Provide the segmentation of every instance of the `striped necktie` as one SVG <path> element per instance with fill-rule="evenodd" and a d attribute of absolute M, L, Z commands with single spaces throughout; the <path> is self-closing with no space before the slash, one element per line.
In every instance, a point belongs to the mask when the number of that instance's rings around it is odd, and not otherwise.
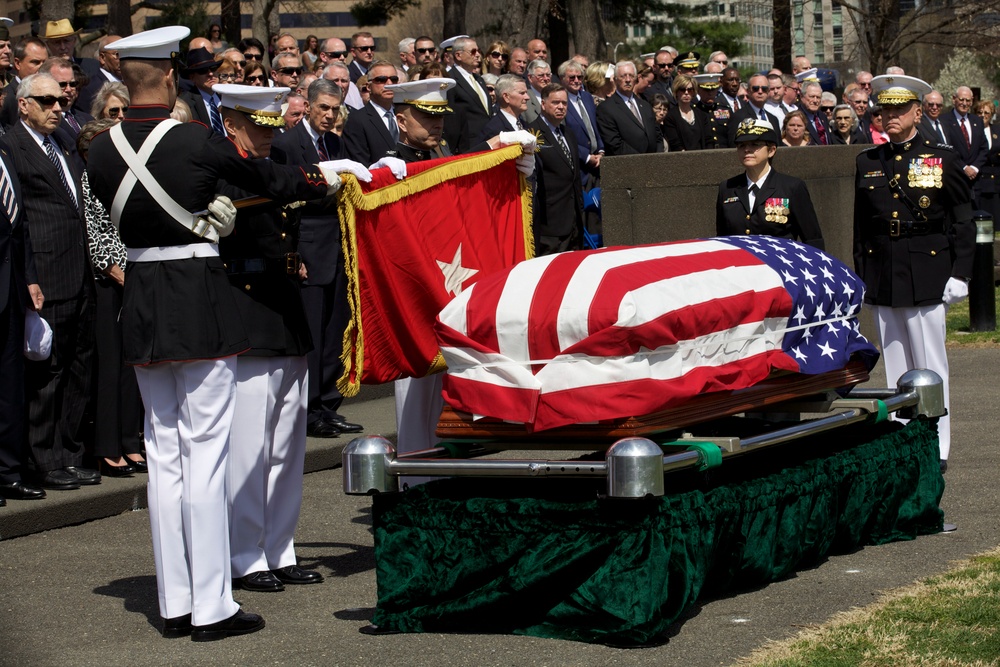
<path fill-rule="evenodd" d="M 53 164 L 65 189 L 75 203 L 76 197 L 75 192 L 71 189 L 61 162 L 56 152 L 57 150 L 50 137 L 46 137 L 43 143 L 44 149 L 49 159 Z"/>
<path fill-rule="evenodd" d="M 210 114 L 211 123 L 213 131 L 225 138 L 226 134 L 223 124 L 218 106 L 213 95 L 209 100 L 208 103 Z"/>
<path fill-rule="evenodd" d="M 18 206 L 10 178 L 5 166 L 0 165 L 0 200 L 12 225 L 18 213 Z"/>

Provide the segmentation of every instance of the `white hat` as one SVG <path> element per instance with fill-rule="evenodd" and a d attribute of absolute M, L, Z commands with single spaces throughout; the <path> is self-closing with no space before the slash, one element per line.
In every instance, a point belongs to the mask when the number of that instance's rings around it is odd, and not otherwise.
<path fill-rule="evenodd" d="M 114 49 L 119 53 L 119 59 L 170 59 L 176 57 L 180 50 L 180 42 L 190 35 L 190 29 L 183 26 L 167 26 L 146 31 L 120 39 L 114 43 Z"/>
<path fill-rule="evenodd" d="M 257 125 L 267 127 L 283 127 L 285 123 L 282 113 L 282 105 L 291 89 L 286 87 L 259 87 L 236 84 L 217 84 L 211 88 L 221 99 L 221 107 L 231 109 L 245 113 Z"/>
<path fill-rule="evenodd" d="M 915 77 L 903 75 L 881 75 L 873 78 L 871 82 L 872 90 L 880 105 L 904 105 L 911 101 L 919 100 L 925 95 L 932 91 L 932 87 L 924 81 Z"/>
<path fill-rule="evenodd" d="M 693 77 L 698 84 L 699 87 L 707 89 L 712 89 L 720 87 L 720 83 L 722 75 L 719 73 L 707 73 L 705 74 L 698 74 Z"/>
<path fill-rule="evenodd" d="M 455 42 L 459 39 L 470 38 L 470 35 L 457 35 L 444 40 L 440 43 L 439 48 L 443 51 L 451 50 Z"/>
<path fill-rule="evenodd" d="M 51 352 L 53 333 L 49 323 L 33 310 L 26 310 L 25 315 L 24 348 L 24 356 L 28 359 L 34 361 L 42 361 L 49 358 Z"/>
<path fill-rule="evenodd" d="M 427 113 L 434 114 L 445 114 L 454 111 L 448 106 L 447 91 L 456 85 L 455 80 L 448 78 L 429 78 L 420 80 L 388 85 L 385 88 L 394 92 L 393 104 L 397 106 L 403 104 L 411 105 Z"/>
<path fill-rule="evenodd" d="M 9 27 L 14 25 L 14 20 L 7 17 L 0 17 L 0 25 L 4 26 Z"/>
<path fill-rule="evenodd" d="M 807 81 L 812 82 L 819 82 L 818 73 L 818 68 L 810 68 L 812 69 L 805 70 L 795 75 L 798 82 L 803 82 Z"/>

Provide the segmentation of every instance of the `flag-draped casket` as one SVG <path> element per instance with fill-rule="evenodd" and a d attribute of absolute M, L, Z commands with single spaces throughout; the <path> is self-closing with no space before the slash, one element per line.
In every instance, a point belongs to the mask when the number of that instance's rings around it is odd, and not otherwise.
<path fill-rule="evenodd" d="M 457 410 L 526 424 L 529 430 L 648 414 L 673 406 L 701 393 L 747 388 L 778 371 L 815 374 L 842 368 L 855 355 L 872 367 L 879 353 L 859 332 L 858 317 L 863 298 L 863 283 L 849 268 L 820 250 L 793 241 L 763 236 L 740 236 L 568 253 L 531 260 L 483 278 L 456 297 L 440 314 L 435 329 L 448 370 L 444 382 L 445 400 Z"/>

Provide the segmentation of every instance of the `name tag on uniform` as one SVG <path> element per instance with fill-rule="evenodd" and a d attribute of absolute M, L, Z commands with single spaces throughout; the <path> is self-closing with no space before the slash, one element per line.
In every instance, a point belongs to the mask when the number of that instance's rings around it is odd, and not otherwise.
<path fill-rule="evenodd" d="M 724 204 L 736 203 L 740 201 L 738 197 L 731 197 L 724 200 L 723 203 Z"/>

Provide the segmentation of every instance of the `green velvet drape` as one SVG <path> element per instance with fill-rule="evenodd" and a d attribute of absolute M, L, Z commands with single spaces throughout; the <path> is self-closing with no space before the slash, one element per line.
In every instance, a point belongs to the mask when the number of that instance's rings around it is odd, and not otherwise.
<path fill-rule="evenodd" d="M 439 480 L 399 494 L 375 496 L 374 519 L 378 601 L 373 622 L 382 629 L 410 632 L 503 632 L 595 642 L 639 645 L 654 641 L 702 595 L 768 583 L 821 560 L 829 554 L 939 531 L 944 517 L 938 506 L 945 485 L 938 469 L 936 424 L 918 419 L 905 427 L 893 422 L 848 428 L 729 460 L 709 474 L 677 473 L 666 476 L 668 495 L 658 499 L 632 500 L 598 498 L 604 480 Z"/>

